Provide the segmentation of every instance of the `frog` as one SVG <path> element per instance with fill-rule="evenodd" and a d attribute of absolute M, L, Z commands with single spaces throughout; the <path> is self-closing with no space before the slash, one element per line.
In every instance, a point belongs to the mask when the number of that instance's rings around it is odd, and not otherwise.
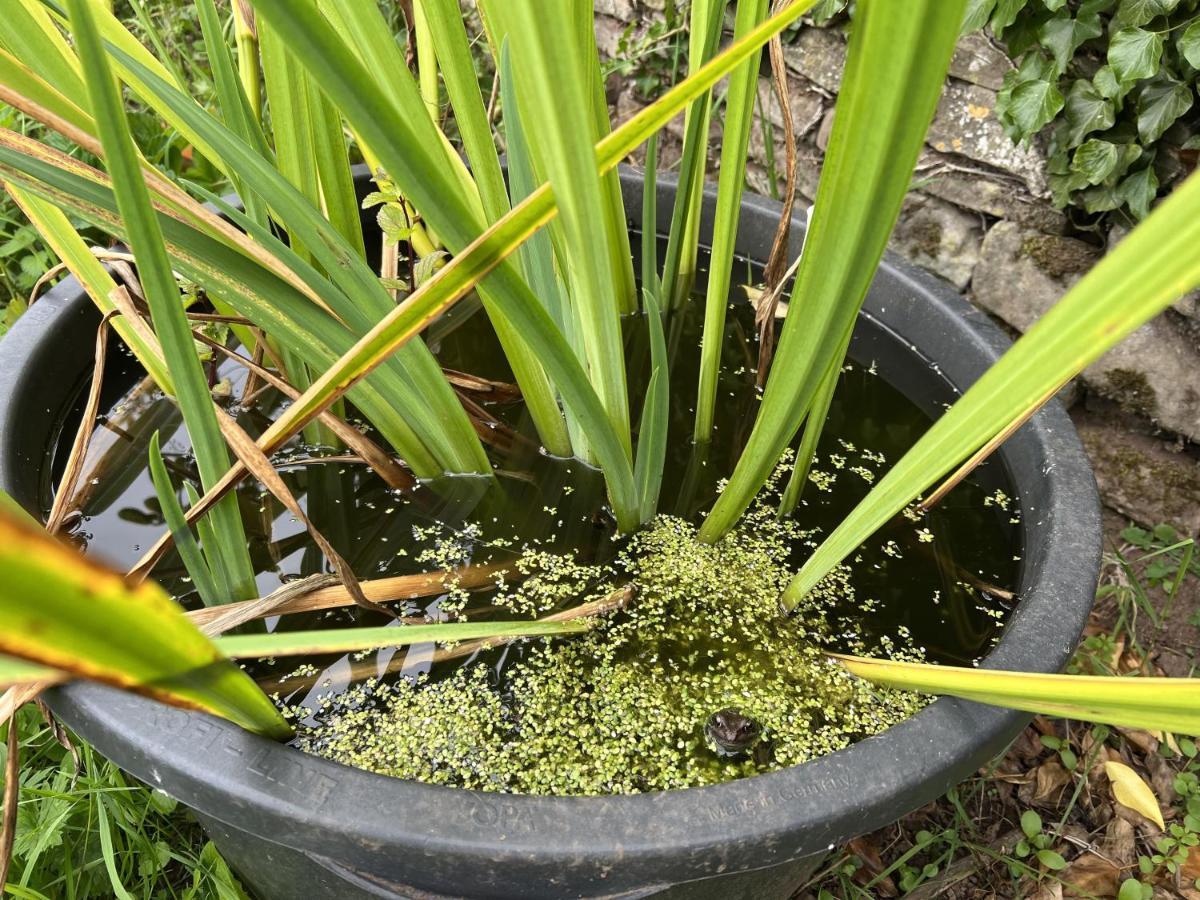
<path fill-rule="evenodd" d="M 753 758 L 756 763 L 765 764 L 770 758 L 769 742 L 762 741 L 762 727 L 757 721 L 734 708 L 724 708 L 710 716 L 704 727 L 704 733 L 710 747 L 718 756 L 731 759 L 749 757 Z"/>

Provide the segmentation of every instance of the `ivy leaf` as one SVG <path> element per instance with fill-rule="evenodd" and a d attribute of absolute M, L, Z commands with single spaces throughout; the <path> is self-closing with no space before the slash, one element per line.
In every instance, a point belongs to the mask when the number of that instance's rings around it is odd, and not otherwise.
<path fill-rule="evenodd" d="M 1144 25 L 1160 15 L 1164 15 L 1172 11 L 1178 4 L 1180 0 L 1122 0 L 1114 19 L 1115 28 L 1134 27 Z"/>
<path fill-rule="evenodd" d="M 1095 15 L 1106 11 L 1114 4 L 1115 0 L 1085 0 L 1080 6 L 1078 12 L 1079 16 L 1086 16 Z"/>
<path fill-rule="evenodd" d="M 1133 86 L 1133 82 L 1121 83 L 1117 78 L 1111 66 L 1105 65 L 1096 71 L 1092 82 L 1101 97 L 1120 101 Z"/>
<path fill-rule="evenodd" d="M 1082 142 L 1087 134 L 1097 130 L 1107 129 L 1114 124 L 1115 118 L 1113 102 L 1102 95 L 1093 84 L 1084 79 L 1079 79 L 1072 83 L 1064 107 L 1064 117 L 1066 125 L 1066 142 L 1069 147 L 1076 146 Z"/>
<path fill-rule="evenodd" d="M 1087 184 L 1094 185 L 1104 182 L 1117 166 L 1120 154 L 1116 145 L 1108 141 L 1093 139 L 1084 143 L 1075 151 L 1071 165 L 1071 171 L 1085 177 Z"/>
<path fill-rule="evenodd" d="M 996 0 L 968 0 L 966 11 L 960 33 L 964 35 L 979 30 L 986 25 L 996 5 Z"/>
<path fill-rule="evenodd" d="M 1124 201 L 1113 187 L 1106 185 L 1091 186 L 1074 199 L 1075 204 L 1081 205 L 1088 213 L 1106 212 L 1119 208 Z"/>
<path fill-rule="evenodd" d="M 1102 36 L 1103 28 L 1097 15 L 1086 17 L 1072 17 L 1069 12 L 1046 21 L 1040 30 L 1039 42 L 1052 53 L 1056 66 L 1056 74 L 1063 74 L 1076 51 L 1085 41 Z"/>
<path fill-rule="evenodd" d="M 1144 168 L 1126 177 L 1117 188 L 1117 197 L 1128 206 L 1135 217 L 1140 220 L 1149 214 L 1150 206 L 1157 193 L 1158 181 L 1151 163 Z"/>
<path fill-rule="evenodd" d="M 820 23 L 826 21 L 844 10 L 848 4 L 848 0 L 823 0 L 813 9 L 811 14 L 814 21 Z"/>
<path fill-rule="evenodd" d="M 1027 5 L 1027 0 L 998 0 L 990 22 L 991 30 L 998 36 L 1015 21 L 1022 8 Z"/>
<path fill-rule="evenodd" d="M 1137 118 L 1138 132 L 1143 142 L 1149 144 L 1157 141 L 1168 128 L 1182 115 L 1190 109 L 1193 103 L 1192 89 L 1188 84 L 1169 78 L 1163 77 L 1148 85 L 1142 90 L 1137 102 Z"/>
<path fill-rule="evenodd" d="M 1035 133 L 1052 120 L 1064 106 L 1064 98 L 1054 82 L 1049 80 L 1034 80 L 1019 84 L 1011 93 L 1008 112 L 1012 120 L 1026 138 Z"/>
<path fill-rule="evenodd" d="M 1042 0 L 1047 9 L 1054 11 L 1058 11 L 1066 5 L 1066 0 Z"/>
<path fill-rule="evenodd" d="M 1162 55 L 1163 39 L 1161 35 L 1138 28 L 1121 29 L 1113 36 L 1108 49 L 1108 62 L 1119 82 L 1128 82 L 1153 76 L 1157 70 Z"/>
<path fill-rule="evenodd" d="M 1014 23 L 1004 31 L 1003 39 L 1010 57 L 1015 59 L 1038 44 L 1044 24 L 1055 16 L 1041 4 L 1032 4 L 1022 11 Z"/>
<path fill-rule="evenodd" d="M 1176 48 L 1188 63 L 1195 68 L 1200 69 L 1200 18 L 1189 26 L 1176 41 Z"/>

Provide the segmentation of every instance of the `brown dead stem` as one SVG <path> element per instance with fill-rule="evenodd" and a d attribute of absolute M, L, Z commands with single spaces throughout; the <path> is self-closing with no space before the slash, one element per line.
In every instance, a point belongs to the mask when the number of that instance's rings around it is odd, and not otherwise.
<path fill-rule="evenodd" d="M 110 312 L 103 317 L 97 329 L 93 373 L 81 421 L 75 436 L 46 525 L 47 533 L 57 534 L 70 511 L 77 508 L 76 491 L 98 414 L 107 355 L 107 339 L 110 320 L 118 313 Z"/>
<path fill-rule="evenodd" d="M 216 635 L 251 620 L 271 615 L 306 613 L 350 606 L 353 602 L 348 591 L 330 575 L 318 575 L 286 585 L 264 598 L 191 611 L 187 616 L 207 634 Z M 522 577 L 506 564 L 482 564 L 447 570 L 378 579 L 360 582 L 362 593 L 370 600 L 376 603 L 402 601 L 437 595 L 456 587 L 467 590 L 495 587 L 501 577 Z M 415 622 L 427 622 L 427 617 L 413 617 Z"/>

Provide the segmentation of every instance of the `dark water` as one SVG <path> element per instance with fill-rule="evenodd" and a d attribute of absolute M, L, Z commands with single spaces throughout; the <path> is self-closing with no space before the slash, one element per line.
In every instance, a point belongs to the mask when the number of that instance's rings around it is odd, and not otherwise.
<path fill-rule="evenodd" d="M 416 560 L 419 530 L 437 525 L 458 532 L 462 563 L 505 561 L 515 553 L 496 544 L 536 542 L 545 549 L 578 552 L 583 562 L 606 561 L 619 550 L 599 473 L 579 461 L 550 459 L 539 453 L 528 418 L 518 401 L 484 406 L 510 429 L 497 429 L 501 446 L 490 448 L 497 478 L 458 477 L 400 492 L 390 490 L 365 466 L 346 463 L 302 464 L 331 450 L 295 442 L 276 457 L 283 476 L 315 522 L 363 579 L 417 573 L 432 567 Z M 998 488 L 1015 497 L 999 463 L 987 463 L 918 525 L 899 517 L 866 544 L 851 577 L 858 597 L 876 600 L 877 610 L 858 620 L 865 636 L 895 635 L 902 625 L 933 660 L 959 664 L 979 657 L 997 635 L 1000 599 L 967 586 L 984 584 L 1013 589 L 1019 577 L 1019 530 L 1005 510 L 987 500 Z M 877 324 L 864 320 L 854 338 L 851 365 L 843 372 L 818 453 L 818 469 L 838 476 L 830 492 L 807 485 L 797 515 L 804 525 L 827 533 L 869 490 L 868 480 L 851 470 L 864 463 L 863 450 L 887 460 L 863 466 L 882 474 L 927 428 L 930 411 L 955 398 L 945 381 Z M 75 534 L 91 553 L 122 569 L 132 566 L 165 527 L 145 463 L 149 435 L 159 429 L 165 458 L 176 484 L 198 478 L 175 408 L 154 391 L 136 391 L 112 407 L 97 429 L 85 484 L 91 494 Z M 718 480 L 729 475 L 755 414 L 753 316 L 745 301 L 732 302 L 713 444 L 700 449 L 690 441 L 703 304 L 695 303 L 669 319 L 667 329 L 672 352 L 670 441 L 659 510 L 697 521 L 713 501 Z M 328 569 L 301 525 L 267 493 L 248 483 L 238 493 L 262 594 L 288 580 Z M 511 378 L 484 315 L 460 315 L 443 326 L 433 347 L 444 366 L 503 381 Z M 350 608 L 265 620 L 269 630 L 387 623 L 381 615 Z M 630 385 L 647 384 L 650 354 L 643 320 L 634 317 L 626 327 Z M 427 669 L 431 647 L 382 650 L 358 664 L 413 673 Z M 155 577 L 187 607 L 200 603 L 173 552 L 156 568 Z M 117 396 L 137 380 L 131 362 L 117 354 L 106 389 Z M 263 431 L 270 412 L 229 406 L 251 435 Z M 349 659 L 308 659 L 334 682 L 345 682 Z M 267 684 L 302 660 L 255 663 L 253 673 Z M 242 397 L 243 371 L 228 362 L 218 370 L 234 398 Z M 436 611 L 438 597 L 408 603 L 407 614 Z M 890 384 L 889 380 L 922 392 L 923 409 Z M 67 422 L 59 457 L 65 454 L 75 424 Z M 927 528 L 935 540 L 926 544 L 917 537 L 917 527 Z M 794 561 L 800 563 L 809 550 L 797 546 Z M 636 423 L 641 398 L 633 398 Z"/>

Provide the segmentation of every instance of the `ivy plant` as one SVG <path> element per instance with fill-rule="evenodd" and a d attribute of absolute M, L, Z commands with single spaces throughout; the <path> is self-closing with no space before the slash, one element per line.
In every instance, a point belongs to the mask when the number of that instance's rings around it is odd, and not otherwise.
<path fill-rule="evenodd" d="M 1195 167 L 1200 143 L 1200 107 L 1195 103 L 1200 73 L 1200 0 L 970 0 L 963 33 L 986 27 L 1003 43 L 1017 65 L 1006 75 L 996 110 L 1010 137 L 1024 142 L 1047 130 L 1049 184 L 1055 204 L 1097 213 L 1123 209 L 1137 219 L 1144 218 L 1157 195 Z"/>

